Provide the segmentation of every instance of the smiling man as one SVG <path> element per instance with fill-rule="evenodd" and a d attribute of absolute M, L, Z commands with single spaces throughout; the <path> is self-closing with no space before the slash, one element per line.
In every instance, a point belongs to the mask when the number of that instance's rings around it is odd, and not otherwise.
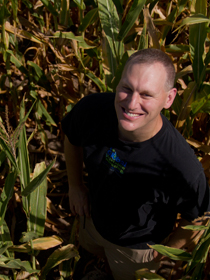
<path fill-rule="evenodd" d="M 81 222 L 79 235 L 81 247 L 94 254 L 103 256 L 107 259 L 113 278 L 117 280 L 135 280 L 135 271 L 141 268 L 147 268 L 154 272 L 158 267 L 158 262 L 162 257 L 147 245 L 159 244 L 167 239 L 167 245 L 178 248 L 183 248 L 195 233 L 191 231 L 184 231 L 180 226 L 189 224 L 209 210 L 209 188 L 201 165 L 193 151 L 181 135 L 161 113 L 162 108 L 168 109 L 172 104 L 176 95 L 176 89 L 174 88 L 175 70 L 170 58 L 160 50 L 152 49 L 146 49 L 134 53 L 127 61 L 120 81 L 117 87 L 116 93 L 101 93 L 89 95 L 78 102 L 72 110 L 62 121 L 63 130 L 66 135 L 65 142 L 65 151 L 67 170 L 69 182 L 69 197 L 71 213 L 80 215 Z M 83 161 L 88 173 L 88 182 L 87 187 L 83 181 Z M 177 230 L 173 230 L 178 212 L 183 217 Z"/>

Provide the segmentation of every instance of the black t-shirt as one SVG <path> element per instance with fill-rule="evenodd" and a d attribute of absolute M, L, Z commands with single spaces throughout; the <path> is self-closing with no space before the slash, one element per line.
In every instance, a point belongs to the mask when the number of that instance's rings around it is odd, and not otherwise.
<path fill-rule="evenodd" d="M 90 192 L 91 214 L 95 227 L 104 238 L 113 243 L 122 246 L 139 249 L 147 248 L 147 244 L 159 243 L 172 231 L 178 212 L 186 220 L 191 221 L 209 211 L 209 189 L 202 166 L 186 141 L 167 119 L 162 115 L 163 125 L 161 129 L 155 136 L 148 140 L 140 143 L 125 142 L 118 139 L 118 124 L 114 106 L 115 93 L 96 93 L 88 96 L 80 100 L 66 117 L 62 121 L 62 127 L 69 140 L 74 145 L 84 147 L 84 160 L 88 173 L 88 185 Z"/>

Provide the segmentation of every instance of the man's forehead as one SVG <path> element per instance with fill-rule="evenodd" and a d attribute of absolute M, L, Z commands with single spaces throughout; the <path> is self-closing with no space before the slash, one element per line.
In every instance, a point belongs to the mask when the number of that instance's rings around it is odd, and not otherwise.
<path fill-rule="evenodd" d="M 130 61 L 125 67 L 122 74 L 121 79 L 125 78 L 127 76 L 131 73 L 133 67 L 137 68 L 134 70 L 137 71 L 142 71 L 140 70 L 149 68 L 151 69 L 157 68 L 157 71 L 159 72 L 159 67 L 162 68 L 161 71 L 161 72 L 163 75 L 166 74 L 166 70 L 163 64 L 159 62 L 145 63 L 140 63 L 133 61 L 135 62 Z M 158 66 L 158 68 L 156 67 L 157 66 Z M 135 67 L 136 66 L 138 67 Z"/>

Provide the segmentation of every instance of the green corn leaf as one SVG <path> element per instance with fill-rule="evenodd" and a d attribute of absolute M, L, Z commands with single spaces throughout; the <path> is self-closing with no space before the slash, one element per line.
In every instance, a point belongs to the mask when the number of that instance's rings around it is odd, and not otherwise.
<path fill-rule="evenodd" d="M 27 253 L 31 252 L 32 248 L 34 249 L 32 250 L 46 250 L 52 248 L 53 248 L 62 244 L 63 240 L 57 236 L 53 236 L 55 235 L 47 237 L 43 237 L 36 239 L 32 240 L 32 242 L 25 243 L 25 244 L 18 245 L 14 245 L 9 248 L 9 251 L 13 251 Z"/>
<path fill-rule="evenodd" d="M 10 16 L 11 15 L 9 11 L 6 6 L 7 5 L 3 5 L 0 10 L 0 24 L 3 25 L 4 24 L 4 20 Z"/>
<path fill-rule="evenodd" d="M 193 251 L 192 258 L 192 260 L 190 261 L 186 270 L 186 274 L 187 273 L 196 267 L 196 269 L 195 269 L 193 279 L 199 279 L 194 277 L 196 275 L 199 273 L 201 268 L 205 265 L 209 250 L 210 242 L 210 237 L 209 228 L 208 231 L 207 230 L 205 235 L 204 233 L 199 242 Z"/>
<path fill-rule="evenodd" d="M 157 274 L 151 272 L 147 269 L 139 269 L 141 270 L 137 270 L 135 273 L 135 279 L 138 280 L 144 279 L 157 280 L 164 280 L 166 279 Z"/>
<path fill-rule="evenodd" d="M 40 271 L 38 270 L 32 269 L 31 264 L 27 261 L 22 261 L 19 259 L 13 259 L 15 260 L 10 260 L 10 261 L 4 264 L 1 263 L 1 267 L 3 267 L 13 269 L 22 269 L 22 268 L 27 271 L 31 273 L 37 273 Z"/>
<path fill-rule="evenodd" d="M 11 277 L 10 276 L 2 275 L 0 276 L 0 280 L 11 280 Z"/>
<path fill-rule="evenodd" d="M 195 100 L 191 105 L 192 113 L 195 115 L 199 112 L 203 111 L 204 106 L 208 103 L 209 105 L 210 98 L 210 94 L 208 97 L 204 97 L 200 99 Z M 205 109 L 205 113 L 209 113 L 206 111 Z"/>
<path fill-rule="evenodd" d="M 78 31 L 83 32 L 85 31 L 87 27 L 95 22 L 98 18 L 98 8 L 94 8 L 96 9 L 91 9 L 85 16 L 82 21 L 80 26 L 79 27 Z"/>
<path fill-rule="evenodd" d="M 46 202 L 47 186 L 47 179 L 45 178 L 39 186 L 31 193 L 30 198 L 30 219 L 29 217 L 30 227 L 31 231 L 35 232 L 40 238 L 44 235 L 45 223 L 47 206 Z M 35 165 L 34 176 L 33 178 L 35 178 L 46 169 L 46 166 L 44 162 L 42 162 Z"/>
<path fill-rule="evenodd" d="M 122 73 L 126 62 L 127 60 L 135 51 L 126 51 L 123 56 L 117 69 L 116 74 L 113 81 L 112 80 L 112 85 L 113 91 L 115 91 L 118 84 L 121 78 Z"/>
<path fill-rule="evenodd" d="M 117 35 L 117 40 L 122 41 L 126 36 L 130 30 L 133 26 L 135 22 L 143 8 L 146 1 L 147 0 L 134 0 L 134 1 L 126 17 L 125 22 L 124 22 L 122 27 L 120 29 L 118 37 Z"/>
<path fill-rule="evenodd" d="M 178 5 L 178 15 L 180 15 L 186 6 L 188 2 L 188 0 L 179 0 Z"/>
<path fill-rule="evenodd" d="M 207 1 L 205 0 L 198 0 L 200 1 L 196 1 L 195 4 L 195 9 L 196 13 L 198 13 L 202 14 L 206 16 L 207 14 Z"/>
<path fill-rule="evenodd" d="M 23 73 L 27 76 L 28 76 L 28 71 L 23 65 L 15 56 L 11 50 L 7 50 L 7 52 L 10 56 L 10 61 Z"/>
<path fill-rule="evenodd" d="M 207 27 L 205 23 L 199 23 L 201 24 L 192 25 L 190 26 L 189 31 L 189 37 L 190 51 L 193 62 L 193 72 L 195 81 L 198 83 L 198 87 L 200 82 L 200 76 L 203 70 L 204 66 L 203 55 L 204 57 L 204 45 L 206 40 L 207 32 Z"/>
<path fill-rule="evenodd" d="M 60 21 L 62 25 L 65 25 L 68 14 L 68 9 L 67 0 L 63 0 L 61 4 L 62 5 L 60 15 Z"/>
<path fill-rule="evenodd" d="M 6 158 L 6 155 L 4 151 L 1 151 L 0 154 L 0 167 L 2 165 Z"/>
<path fill-rule="evenodd" d="M 124 10 L 123 9 L 122 3 L 121 2 L 123 1 L 119 0 L 113 0 L 113 2 L 116 8 L 119 15 L 123 15 Z"/>
<path fill-rule="evenodd" d="M 36 113 L 42 118 L 43 116 L 45 120 L 47 125 L 49 126 L 54 125 L 52 126 L 57 126 L 57 125 L 52 118 L 45 108 L 40 99 L 37 100 L 36 109 Z"/>
<path fill-rule="evenodd" d="M 167 45 L 165 48 L 165 51 L 169 53 L 182 53 L 189 52 L 190 50 L 189 45 L 179 44 L 169 44 L 171 45 Z"/>
<path fill-rule="evenodd" d="M 17 171 L 18 169 L 18 168 L 15 157 L 14 156 L 10 150 L 8 146 L 4 141 L 4 140 L 0 138 L 0 144 L 2 149 L 5 153 L 7 157 L 15 168 Z"/>
<path fill-rule="evenodd" d="M 169 257 L 170 259 L 177 260 L 188 261 L 192 259 L 192 255 L 188 253 L 183 250 L 175 248 L 167 247 L 169 246 L 157 245 L 148 245 L 152 248 L 163 255 Z"/>
<path fill-rule="evenodd" d="M 21 182 L 24 188 L 30 183 L 30 168 L 28 151 L 27 146 L 27 142 L 26 131 L 25 126 L 24 126 L 20 134 L 19 139 L 18 147 L 19 149 L 18 160 L 20 171 L 21 169 L 20 178 Z M 20 106 L 20 121 L 24 120 L 25 119 L 25 99 L 23 99 Z M 28 113 L 27 115 L 26 117 L 28 117 Z"/>
<path fill-rule="evenodd" d="M 18 0 L 11 0 L 13 13 L 14 18 L 15 22 L 17 21 L 17 17 L 18 7 Z"/>
<path fill-rule="evenodd" d="M 23 269 L 24 267 L 24 270 L 32 274 L 33 273 L 39 273 L 40 271 L 41 270 L 33 269 L 31 263 L 28 261 L 21 261 L 21 263 L 20 264 Z"/>
<path fill-rule="evenodd" d="M 105 64 L 108 66 L 110 74 L 110 79 L 112 79 L 115 75 L 117 66 L 123 54 L 123 44 L 117 40 L 117 37 L 119 33 L 120 24 L 118 15 L 114 3 L 110 0 L 98 0 L 99 15 L 101 23 L 104 33 L 104 42 L 102 42 L 102 50 L 104 54 L 103 57 L 107 57 L 109 61 Z"/>
<path fill-rule="evenodd" d="M 84 38 L 81 36 L 76 36 L 71 32 L 64 32 L 58 31 L 54 33 L 53 36 L 49 36 L 49 38 L 60 38 L 74 40 L 80 42 L 84 42 Z"/>
<path fill-rule="evenodd" d="M 5 221 L 3 221 L 3 223 L 0 227 L 0 255 L 4 254 L 8 248 L 12 246 L 13 244 L 12 240 L 11 242 L 10 232 L 8 227 Z M 11 257 L 15 256 L 14 255 L 11 251 L 10 254 L 9 252 L 10 256 Z"/>
<path fill-rule="evenodd" d="M 54 251 L 48 259 L 46 264 L 41 271 L 41 275 L 40 280 L 44 280 L 49 271 L 54 267 L 58 265 L 62 262 L 66 260 L 68 260 L 72 258 L 80 256 L 76 248 L 73 244 L 70 244 L 65 246 Z"/>
<path fill-rule="evenodd" d="M 40 236 L 37 235 L 37 233 L 30 231 L 26 231 L 28 232 L 22 232 L 22 236 L 20 240 L 18 240 L 22 243 L 28 242 L 32 240 L 36 239 Z"/>
<path fill-rule="evenodd" d="M 210 19 L 202 14 L 196 14 L 190 17 L 188 17 L 184 19 L 179 27 L 180 28 L 186 25 L 189 25 L 203 23 L 210 23 Z"/>
<path fill-rule="evenodd" d="M 197 231 L 204 230 L 208 229 L 208 226 L 200 225 L 186 225 L 188 226 L 184 226 L 183 229 L 192 230 Z"/>
<path fill-rule="evenodd" d="M 208 98 L 202 97 L 204 98 L 199 99 L 197 104 L 196 101 L 192 103 L 192 111 L 194 114 L 194 115 L 198 113 L 198 112 L 210 114 L 210 99 Z M 209 91 L 210 89 L 210 85 L 205 85 L 206 88 L 207 86 Z"/>
<path fill-rule="evenodd" d="M 27 64 L 31 67 L 30 72 L 30 76 L 34 83 L 39 85 L 46 89 L 49 93 L 51 91 L 51 87 L 49 82 L 46 76 L 43 71 L 38 65 L 31 61 L 28 61 Z"/>
<path fill-rule="evenodd" d="M 51 162 L 45 170 L 30 182 L 28 186 L 23 190 L 22 195 L 23 196 L 27 196 L 35 190 L 45 179 L 48 173 L 54 164 L 55 162 L 55 160 Z"/>
<path fill-rule="evenodd" d="M 141 35 L 139 40 L 138 47 L 137 49 L 140 50 L 140 49 L 144 49 L 148 48 L 148 38 L 147 29 L 147 25 L 145 21 Z"/>
<path fill-rule="evenodd" d="M 58 14 L 54 7 L 53 6 L 50 1 L 46 0 L 41 0 L 41 1 L 51 14 L 56 17 L 57 15 L 58 17 Z"/>
<path fill-rule="evenodd" d="M 84 42 L 78 42 L 79 48 L 86 49 L 92 49 L 97 47 L 95 44 L 91 45 L 87 44 L 86 41 L 82 41 Z"/>
<path fill-rule="evenodd" d="M 95 75 L 94 73 L 88 70 L 85 74 L 85 75 L 89 78 L 99 87 L 100 91 L 106 91 L 106 87 L 102 80 L 96 76 Z"/>
<path fill-rule="evenodd" d="M 24 125 L 20 132 L 18 144 L 18 164 L 20 172 L 19 175 L 20 180 L 21 184 L 21 191 L 23 191 L 30 182 L 30 167 L 28 150 L 27 141 L 26 130 L 25 125 Z M 35 101 L 31 107 L 28 111 L 26 115 L 25 114 L 25 99 L 24 97 L 20 105 L 20 121 L 18 127 L 23 123 L 24 124 L 28 117 L 36 101 Z M 22 197 L 23 207 L 24 210 L 27 215 L 29 214 L 29 197 Z"/>
<path fill-rule="evenodd" d="M 166 25 L 165 27 L 164 25 L 163 31 L 161 32 L 162 34 L 161 43 L 162 45 L 168 33 L 171 29 L 172 26 L 168 25 Z M 176 8 L 174 8 L 167 18 L 167 21 L 173 24 L 176 17 L 177 10 L 177 6 Z"/>
<path fill-rule="evenodd" d="M 0 226 L 2 226 L 4 222 L 4 219 L 7 208 L 8 203 L 11 198 L 13 194 L 15 181 L 16 181 L 17 176 L 16 172 L 12 172 L 7 175 L 7 176 L 3 190 L 1 194 L 0 201 Z"/>
<path fill-rule="evenodd" d="M 182 105 L 182 98 L 177 94 L 174 101 L 172 105 L 172 109 L 174 110 L 177 115 L 179 115 L 181 113 Z"/>
<path fill-rule="evenodd" d="M 79 8 L 81 10 L 85 10 L 86 8 L 84 1 L 85 0 L 73 0 Z"/>

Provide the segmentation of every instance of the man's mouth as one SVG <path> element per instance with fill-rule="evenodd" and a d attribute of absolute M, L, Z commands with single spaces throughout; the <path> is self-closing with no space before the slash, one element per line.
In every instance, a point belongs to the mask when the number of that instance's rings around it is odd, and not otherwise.
<path fill-rule="evenodd" d="M 131 113 L 127 111 L 123 108 L 124 113 L 127 113 L 125 114 L 131 117 L 139 117 L 141 115 L 143 114 L 141 114 L 137 113 L 139 114 L 135 113 Z"/>

